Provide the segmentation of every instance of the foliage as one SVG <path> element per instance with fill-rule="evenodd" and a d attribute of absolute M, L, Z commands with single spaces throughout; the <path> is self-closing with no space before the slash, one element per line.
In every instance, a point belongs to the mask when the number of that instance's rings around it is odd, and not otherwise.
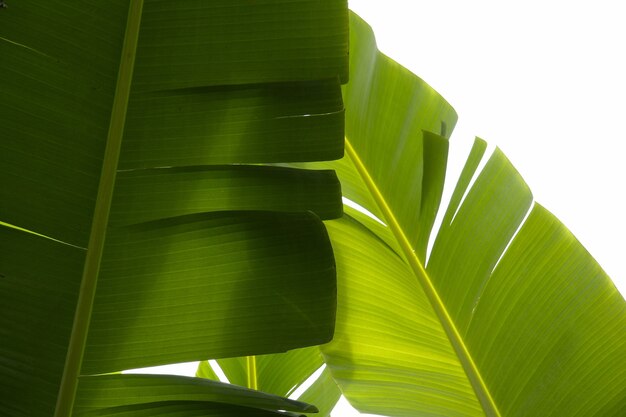
<path fill-rule="evenodd" d="M 457 118 L 452 108 L 428 85 L 377 51 L 372 32 L 363 21 L 351 16 L 351 82 L 343 89 L 346 106 L 346 157 L 339 161 L 314 165 L 338 170 L 344 195 L 381 219 L 385 225 L 348 206 L 343 219 L 326 221 L 337 261 L 339 290 L 337 325 L 333 341 L 320 349 L 330 374 L 353 405 L 363 412 L 393 416 L 480 416 L 572 415 L 617 416 L 626 411 L 626 304 L 608 277 L 574 237 L 558 220 L 534 200 L 521 176 L 498 149 L 492 154 L 480 174 L 475 172 L 486 151 L 486 142 L 477 139 L 446 212 L 427 263 L 426 251 L 443 189 L 449 136 Z M 282 366 L 276 362 L 268 373 L 283 375 Z M 299 381 L 309 375 L 303 365 Z"/>
<path fill-rule="evenodd" d="M 339 283 L 339 308 L 334 341 L 322 348 L 325 360 L 347 398 L 363 411 L 391 415 L 616 416 L 626 411 L 626 303 L 606 274 L 569 231 L 544 208 L 534 201 L 523 179 L 498 149 L 494 153 L 469 187 L 486 145 L 477 140 L 454 191 L 427 263 L 424 251 L 442 190 L 447 135 L 454 122 L 451 109 L 430 87 L 376 51 L 373 36 L 366 24 L 354 16 L 351 28 L 351 82 L 345 88 L 347 161 L 337 170 L 345 196 L 371 211 L 389 226 L 385 229 L 361 216 L 327 223 L 337 260 Z"/>
<path fill-rule="evenodd" d="M 214 357 L 272 353 L 327 342 L 333 335 L 336 304 L 336 271 L 328 235 L 321 219 L 342 215 L 340 185 L 333 171 L 308 171 L 257 165 L 261 163 L 334 159 L 343 154 L 344 120 L 340 83 L 347 78 L 348 13 L 346 1 L 320 2 L 314 0 L 178 2 L 157 1 L 17 2 L 0 13 L 0 100 L 3 104 L 0 126 L 0 278 L 0 414 L 14 416 L 129 415 L 277 415 L 277 410 L 312 411 L 312 406 L 223 384 L 171 376 L 147 377 L 102 374 L 133 368 Z"/>
<path fill-rule="evenodd" d="M 0 297 L 0 413 L 15 416 L 143 416 L 267 416 L 316 411 L 314 406 L 284 398 L 324 363 L 322 375 L 300 399 L 317 405 L 326 416 L 341 392 L 361 411 L 388 415 L 495 416 L 555 415 L 616 416 L 626 411 L 626 303 L 599 266 L 561 223 L 534 201 L 524 181 L 500 151 L 493 152 L 481 173 L 476 172 L 487 146 L 478 138 L 462 173 L 428 259 L 426 255 L 443 188 L 449 138 L 457 118 L 453 108 L 428 85 L 377 51 L 372 31 L 356 16 L 350 17 L 350 73 L 348 78 L 348 19 L 346 3 L 307 0 L 176 2 L 159 0 L 81 3 L 18 2 L 0 11 L 0 102 L 8 104 L 0 116 Z M 203 361 L 197 378 L 108 374 L 124 369 L 216 357 L 234 385 L 216 383 L 214 371 Z M 381 222 L 347 206 L 341 219 L 341 193 L 375 215 Z"/>

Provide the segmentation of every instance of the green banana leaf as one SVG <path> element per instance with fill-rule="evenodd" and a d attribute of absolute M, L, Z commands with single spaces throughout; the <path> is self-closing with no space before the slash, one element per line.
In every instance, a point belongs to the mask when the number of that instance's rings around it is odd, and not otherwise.
<path fill-rule="evenodd" d="M 475 172 L 486 150 L 485 142 L 478 138 L 460 177 L 429 257 L 425 256 L 443 187 L 448 137 L 457 117 L 451 107 L 428 85 L 377 51 L 371 29 L 354 14 L 351 19 L 351 75 L 343 94 L 346 105 L 346 157 L 340 162 L 320 165 L 337 169 L 344 195 L 381 219 L 385 226 L 351 208 L 342 219 L 327 222 L 337 262 L 339 286 L 337 326 L 333 342 L 320 347 L 329 370 L 347 399 L 362 412 L 393 416 L 614 416 L 626 414 L 626 303 L 609 278 L 566 227 L 534 200 L 523 179 L 499 150 L 495 151 L 479 174 Z"/>
<path fill-rule="evenodd" d="M 318 350 L 328 366 L 312 387 L 333 387 L 326 378 L 331 377 L 354 406 L 362 412 L 393 416 L 477 416 L 578 415 L 614 416 L 626 413 L 626 305 L 606 275 L 566 228 L 540 205 L 533 202 L 531 193 L 516 170 L 499 150 L 495 151 L 472 186 L 472 180 L 488 146 L 477 138 L 444 216 L 432 253 L 426 262 L 427 247 L 439 207 L 445 178 L 449 137 L 458 117 L 450 105 L 424 82 L 378 52 L 371 29 L 355 15 L 351 15 L 351 82 L 343 89 L 347 110 L 346 129 L 348 156 L 338 161 L 290 166 L 336 169 L 341 180 L 343 195 L 363 207 L 386 224 L 346 205 L 344 218 L 327 222 L 338 265 L 339 292 L 337 326 L 333 341 L 325 345 L 282 354 L 259 356 L 253 370 L 246 358 L 221 359 L 217 361 L 231 383 L 247 386 L 253 373 L 261 390 L 287 396 L 319 367 Z M 339 395 L 327 395 L 310 400 L 324 412 L 333 408 Z M 218 379 L 208 362 L 201 362 L 197 376 Z"/>
<path fill-rule="evenodd" d="M 171 413 L 171 410 L 158 410 L 160 405 L 171 405 L 175 403 L 177 409 L 185 413 L 190 412 L 192 416 L 199 411 L 206 413 L 220 415 L 237 415 L 236 412 L 251 413 L 255 415 L 267 416 L 282 415 L 278 410 L 301 411 L 315 411 L 315 407 L 307 404 L 282 398 L 277 396 L 258 392 L 227 384 L 202 379 L 167 375 L 107 375 L 96 377 L 82 377 L 80 383 L 81 389 L 76 400 L 75 414 L 80 416 L 85 415 L 115 415 L 143 411 L 153 413 Z"/>
<path fill-rule="evenodd" d="M 252 362 L 249 358 L 230 358 L 218 359 L 217 363 L 230 383 L 246 387 L 253 385 L 260 391 L 286 397 L 291 396 L 311 378 L 318 377 L 299 395 L 298 399 L 315 405 L 318 410 L 316 416 L 324 417 L 329 416 L 331 411 L 341 396 L 341 392 L 331 377 L 329 370 L 325 369 L 323 359 L 318 347 L 309 347 L 282 353 L 256 356 Z M 220 380 L 208 361 L 203 361 L 199 364 L 196 376 L 214 380 Z"/>
<path fill-rule="evenodd" d="M 330 341 L 333 333 L 336 301 L 335 261 L 322 218 L 338 217 L 342 212 L 339 183 L 334 173 L 241 164 L 326 160 L 343 156 L 344 115 L 340 84 L 348 79 L 348 18 L 346 1 L 320 2 L 314 0 L 175 2 L 159 0 L 102 2 L 93 0 L 80 2 L 17 1 L 0 10 L 0 185 L 0 414 L 13 416 L 126 415 L 274 415 L 278 410 L 311 411 L 311 407 L 248 391 L 167 377 L 141 378 L 129 375 L 101 376 L 124 369 L 217 357 L 273 353 Z"/>

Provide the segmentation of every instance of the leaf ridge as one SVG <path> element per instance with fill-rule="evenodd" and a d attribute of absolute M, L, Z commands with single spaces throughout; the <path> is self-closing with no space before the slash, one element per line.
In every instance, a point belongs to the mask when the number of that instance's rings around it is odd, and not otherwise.
<path fill-rule="evenodd" d="M 254 390 L 258 390 L 257 367 L 256 356 L 246 356 L 247 376 L 247 387 Z"/>
<path fill-rule="evenodd" d="M 132 0 L 129 5 L 127 22 L 120 60 L 117 83 L 113 101 L 99 185 L 81 283 L 64 369 L 55 410 L 54 417 L 68 417 L 72 414 L 88 332 L 102 255 L 116 175 L 130 93 L 143 6 L 143 0 Z"/>
<path fill-rule="evenodd" d="M 37 232 L 8 223 L 0 221 L 0 227 L 3 227 L 19 231 L 25 233 L 40 237 L 54 242 L 73 247 L 79 249 L 86 250 L 86 248 L 63 241 Z"/>
<path fill-rule="evenodd" d="M 492 397 L 457 328 L 426 271 L 422 263 L 416 255 L 409 241 L 375 182 L 349 140 L 345 137 L 345 145 L 346 153 L 353 163 L 357 171 L 362 178 L 376 203 L 382 212 L 388 225 L 397 241 L 407 261 L 417 278 L 450 341 L 458 357 L 472 387 L 487 416 L 500 417 L 501 415 Z"/>

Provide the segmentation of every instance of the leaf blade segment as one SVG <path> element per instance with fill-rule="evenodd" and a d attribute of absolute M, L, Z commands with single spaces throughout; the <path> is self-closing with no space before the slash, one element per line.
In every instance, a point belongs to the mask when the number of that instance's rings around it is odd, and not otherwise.
<path fill-rule="evenodd" d="M 351 160 L 384 216 L 386 223 L 398 242 L 403 254 L 418 280 L 448 337 L 461 363 L 471 385 L 487 416 L 500 417 L 500 412 L 458 330 L 422 263 L 416 255 L 414 250 L 391 209 L 356 151 L 346 137 L 345 142 L 346 153 Z"/>

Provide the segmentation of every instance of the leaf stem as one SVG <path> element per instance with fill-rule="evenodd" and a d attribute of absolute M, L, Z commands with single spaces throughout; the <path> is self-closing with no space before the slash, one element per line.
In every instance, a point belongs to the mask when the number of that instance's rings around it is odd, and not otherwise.
<path fill-rule="evenodd" d="M 409 241 L 372 177 L 347 138 L 345 139 L 346 152 L 364 181 L 383 214 L 388 225 L 402 249 L 403 253 L 431 304 L 455 351 L 473 389 L 487 416 L 492 417 L 500 417 L 499 411 L 488 389 L 461 336 L 423 265 L 416 255 Z"/>
<path fill-rule="evenodd" d="M 101 174 L 81 283 L 64 369 L 55 410 L 54 417 L 71 417 L 73 408 L 88 332 L 104 244 L 122 139 L 129 98 L 143 4 L 143 0 L 131 0 L 118 74 Z"/>
<path fill-rule="evenodd" d="M 258 390 L 257 371 L 256 356 L 246 356 L 247 372 L 247 387 L 254 390 Z"/>

